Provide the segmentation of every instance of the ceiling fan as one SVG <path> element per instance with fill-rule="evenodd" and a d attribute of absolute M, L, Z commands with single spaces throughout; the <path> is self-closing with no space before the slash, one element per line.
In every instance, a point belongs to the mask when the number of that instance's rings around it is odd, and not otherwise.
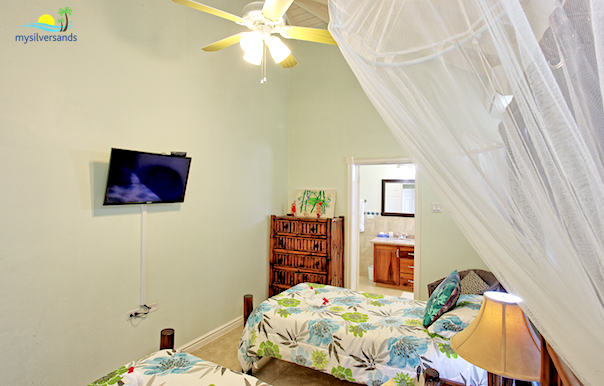
<path fill-rule="evenodd" d="M 172 0 L 173 2 L 193 8 L 234 22 L 249 28 L 252 32 L 242 32 L 223 39 L 204 47 L 203 51 L 214 52 L 230 46 L 239 42 L 244 52 L 244 60 L 256 65 L 263 65 L 263 77 L 265 69 L 265 60 L 267 48 L 274 60 L 284 68 L 291 68 L 298 64 L 288 48 L 277 35 L 285 38 L 336 45 L 335 41 L 328 30 L 314 28 L 286 25 L 285 13 L 294 0 L 271 0 L 251 2 L 243 8 L 243 17 L 234 15 L 192 0 Z"/>

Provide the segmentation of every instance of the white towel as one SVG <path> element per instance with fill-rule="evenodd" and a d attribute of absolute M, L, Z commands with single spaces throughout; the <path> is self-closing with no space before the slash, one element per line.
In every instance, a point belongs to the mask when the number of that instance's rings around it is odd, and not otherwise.
<path fill-rule="evenodd" d="M 364 208 L 365 206 L 365 200 L 361 199 L 360 202 L 360 209 L 359 228 L 360 232 L 364 232 L 365 228 L 364 224 L 365 218 Z"/>

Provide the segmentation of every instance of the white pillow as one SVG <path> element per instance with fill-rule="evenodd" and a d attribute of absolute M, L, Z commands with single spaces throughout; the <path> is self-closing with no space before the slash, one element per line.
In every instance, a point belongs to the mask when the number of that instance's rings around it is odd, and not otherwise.
<path fill-rule="evenodd" d="M 459 332 L 467 327 L 476 317 L 480 309 L 482 303 L 483 297 L 482 295 L 461 295 L 456 304 L 456 307 L 440 316 L 435 322 L 428 327 L 428 332 L 432 334 L 437 334 L 445 338 L 449 339 Z"/>

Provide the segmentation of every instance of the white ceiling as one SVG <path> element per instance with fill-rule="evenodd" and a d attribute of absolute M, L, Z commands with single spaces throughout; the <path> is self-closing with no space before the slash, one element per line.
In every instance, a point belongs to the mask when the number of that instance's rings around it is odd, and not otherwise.
<path fill-rule="evenodd" d="M 295 0 L 291 5 L 287 12 L 286 11 L 287 24 L 294 26 L 298 26 L 316 28 L 322 28 L 326 29 L 329 21 L 328 5 L 327 7 L 328 0 Z"/>

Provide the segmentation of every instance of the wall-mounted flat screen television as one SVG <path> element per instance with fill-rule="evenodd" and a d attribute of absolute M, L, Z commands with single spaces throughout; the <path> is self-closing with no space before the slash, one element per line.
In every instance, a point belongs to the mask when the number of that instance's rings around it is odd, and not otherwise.
<path fill-rule="evenodd" d="M 103 205 L 138 204 L 167 203 L 177 203 L 184 202 L 185 192 L 190 168 L 191 158 L 177 155 L 157 154 L 137 151 L 112 148 L 110 158 L 106 190 Z"/>

